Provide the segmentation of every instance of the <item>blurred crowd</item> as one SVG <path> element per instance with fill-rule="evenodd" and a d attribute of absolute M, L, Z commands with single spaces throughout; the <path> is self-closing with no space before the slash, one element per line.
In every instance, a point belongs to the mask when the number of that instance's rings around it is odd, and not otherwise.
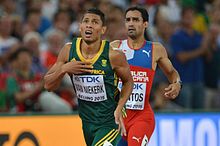
<path fill-rule="evenodd" d="M 101 9 L 106 15 L 107 21 L 107 31 L 102 38 L 112 41 L 118 39 L 126 39 L 126 33 L 124 25 L 124 12 L 127 7 L 134 5 L 139 5 L 143 6 L 148 10 L 150 17 L 149 26 L 146 32 L 146 39 L 150 41 L 157 41 L 164 45 L 174 66 L 180 74 L 183 84 L 181 92 L 178 98 L 173 101 L 168 101 L 163 97 L 164 89 L 168 84 L 168 82 L 161 71 L 157 69 L 150 102 L 155 110 L 183 111 L 186 110 L 215 110 L 220 111 L 220 11 L 220 0 L 115 0 L 1 0 L 0 3 L 0 112 L 15 113 L 29 112 L 70 113 L 74 110 L 77 110 L 77 100 L 70 80 L 68 76 L 63 79 L 62 84 L 56 92 L 49 92 L 43 89 L 43 77 L 46 71 L 55 63 L 58 53 L 64 44 L 71 41 L 73 37 L 79 36 L 79 32 L 78 28 L 82 15 L 88 8 L 97 7 Z"/>

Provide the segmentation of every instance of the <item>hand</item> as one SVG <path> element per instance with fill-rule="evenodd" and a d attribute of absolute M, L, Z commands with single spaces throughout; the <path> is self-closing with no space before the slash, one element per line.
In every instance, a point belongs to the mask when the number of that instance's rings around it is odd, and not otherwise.
<path fill-rule="evenodd" d="M 123 111 L 119 110 L 116 109 L 114 113 L 115 118 L 115 122 L 118 126 L 118 131 L 121 131 L 121 136 L 124 136 L 122 135 L 126 136 L 126 131 L 125 126 L 123 121 L 122 112 Z"/>
<path fill-rule="evenodd" d="M 164 94 L 166 98 L 171 99 L 175 99 L 179 94 L 181 88 L 181 84 L 177 82 L 178 83 L 174 83 L 170 84 L 166 89 L 165 87 L 165 94 Z"/>
<path fill-rule="evenodd" d="M 68 72 L 66 73 L 75 74 L 90 73 L 92 72 L 92 69 L 93 67 L 91 62 L 74 61 L 73 61 L 66 63 L 63 68 Z"/>

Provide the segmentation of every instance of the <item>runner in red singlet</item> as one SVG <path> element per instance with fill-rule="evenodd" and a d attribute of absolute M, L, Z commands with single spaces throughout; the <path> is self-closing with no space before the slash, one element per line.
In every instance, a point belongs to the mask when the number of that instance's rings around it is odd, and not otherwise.
<path fill-rule="evenodd" d="M 133 78 L 134 82 L 134 86 L 132 94 L 126 104 L 126 109 L 127 117 L 124 118 L 125 126 L 126 126 L 127 136 L 123 136 L 118 145 L 119 146 L 147 146 L 150 138 L 154 130 L 155 124 L 155 120 L 153 111 L 149 103 L 149 98 L 155 72 L 157 65 L 162 69 L 164 73 L 167 77 L 171 84 L 165 89 L 165 98 L 172 99 L 176 98 L 179 93 L 181 87 L 181 83 L 179 75 L 168 58 L 167 53 L 165 49 L 160 43 L 154 42 L 146 41 L 144 37 L 145 30 L 148 25 L 148 12 L 143 8 L 135 6 L 127 9 L 125 13 L 125 24 L 128 36 L 128 40 L 117 40 L 111 43 L 114 48 L 118 48 L 122 50 L 125 54 L 130 65 L 131 71 Z"/>

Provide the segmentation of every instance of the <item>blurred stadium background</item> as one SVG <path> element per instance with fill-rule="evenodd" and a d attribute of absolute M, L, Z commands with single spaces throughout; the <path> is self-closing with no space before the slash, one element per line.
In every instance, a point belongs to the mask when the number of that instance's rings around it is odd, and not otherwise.
<path fill-rule="evenodd" d="M 163 98 L 164 87 L 169 84 L 159 69 L 157 70 L 151 95 L 151 104 L 156 114 L 156 129 L 148 146 L 220 146 L 220 51 L 220 0 L 0 0 L 0 146 L 7 146 L 85 146 L 81 129 L 81 122 L 77 113 L 77 102 L 76 98 L 73 94 L 72 86 L 68 77 L 64 78 L 62 85 L 56 92 L 48 92 L 43 89 L 43 84 L 42 79 L 45 73 L 56 60 L 58 52 L 65 43 L 71 41 L 73 37 L 79 36 L 78 25 L 82 15 L 89 7 L 98 7 L 106 14 L 107 26 L 107 31 L 103 38 L 112 41 L 118 39 L 126 39 L 126 32 L 124 26 L 124 12 L 127 7 L 134 5 L 140 5 L 144 7 L 148 10 L 150 16 L 149 25 L 146 35 L 146 39 L 152 41 L 157 41 L 164 45 L 167 50 L 169 57 L 179 72 L 183 83 L 183 87 L 181 93 L 177 99 L 173 101 L 168 101 Z M 32 53 L 23 54 L 16 50 L 25 48 Z"/>

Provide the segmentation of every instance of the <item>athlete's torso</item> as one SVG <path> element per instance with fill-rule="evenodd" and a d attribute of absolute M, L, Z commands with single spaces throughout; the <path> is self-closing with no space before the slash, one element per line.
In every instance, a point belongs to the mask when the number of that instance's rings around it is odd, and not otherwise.
<path fill-rule="evenodd" d="M 75 91 L 77 95 L 79 104 L 79 114 L 82 119 L 87 122 L 91 122 L 97 124 L 104 124 L 114 121 L 114 111 L 117 105 L 115 98 L 119 93 L 117 89 L 118 79 L 116 75 L 111 66 L 109 58 L 109 42 L 103 40 L 99 51 L 97 55 L 91 60 L 93 64 L 93 70 L 92 74 L 70 75 L 72 81 L 74 86 Z M 72 42 L 72 46 L 70 50 L 69 61 L 73 60 L 82 61 L 86 60 L 82 55 L 80 50 L 80 46 L 81 38 L 75 38 Z"/>
<path fill-rule="evenodd" d="M 154 71 L 152 67 L 153 51 L 153 43 L 148 41 L 145 42 L 141 48 L 134 50 L 129 47 L 127 40 L 123 40 L 120 45 L 119 48 L 121 50 L 125 53 L 127 59 L 130 66 L 132 76 L 133 76 L 134 83 L 134 87 L 132 93 L 132 94 L 126 104 L 127 114 L 127 118 L 125 118 L 125 122 L 127 122 L 131 120 L 132 119 L 136 119 L 136 118 L 140 119 L 149 120 L 153 118 L 154 118 L 153 112 L 150 106 L 149 102 L 150 92 L 152 85 L 153 80 L 155 71 Z"/>

